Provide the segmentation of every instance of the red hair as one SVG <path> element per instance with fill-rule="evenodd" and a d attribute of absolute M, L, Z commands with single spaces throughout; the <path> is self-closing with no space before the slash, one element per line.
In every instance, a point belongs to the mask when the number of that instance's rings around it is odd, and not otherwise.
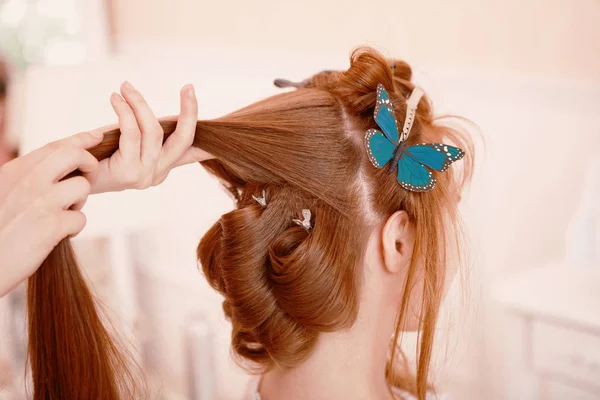
<path fill-rule="evenodd" d="M 417 369 L 414 377 L 392 350 L 387 372 L 388 382 L 425 398 L 434 331 L 443 291 L 446 259 L 458 221 L 457 194 L 470 175 L 472 161 L 469 157 L 472 145 L 465 135 L 435 121 L 428 98 L 422 98 L 408 143 L 441 142 L 454 144 L 468 151 L 461 176 L 452 170 L 436 175 L 437 187 L 429 193 L 415 193 L 403 190 L 388 169 L 375 169 L 368 160 L 363 140 L 366 130 L 377 127 L 373 119 L 377 83 L 383 84 L 392 99 L 398 120 L 402 121 L 406 112 L 406 99 L 413 89 L 410 67 L 405 62 L 391 61 L 391 65 L 376 51 L 366 48 L 354 51 L 348 71 L 323 73 L 310 77 L 299 89 L 276 95 L 215 120 L 198 121 L 194 145 L 217 157 L 202 164 L 225 183 L 236 199 L 235 209 L 221 217 L 202 238 L 197 254 L 208 282 L 224 296 L 223 308 L 232 325 L 232 345 L 239 359 L 254 370 L 264 371 L 275 365 L 290 368 L 302 362 L 311 352 L 319 333 L 346 329 L 356 321 L 362 280 L 362 261 L 368 232 L 396 211 L 405 209 L 416 229 L 415 255 L 407 275 L 403 300 L 399 308 L 393 350 L 404 325 L 409 298 L 418 276 L 424 276 Z M 96 315 L 91 296 L 78 272 L 66 240 L 57 247 L 29 283 L 30 346 L 36 399 L 83 398 L 117 399 L 122 388 L 131 388 L 122 372 L 125 364 Z M 118 147 L 119 131 L 106 132 L 104 142 L 90 151 L 99 159 L 109 157 Z M 314 220 L 310 234 L 292 222 L 303 208 L 311 209 Z M 251 196 L 261 193 L 264 188 L 269 206 L 262 208 Z M 161 122 L 167 136 L 174 131 L 175 122 Z"/>

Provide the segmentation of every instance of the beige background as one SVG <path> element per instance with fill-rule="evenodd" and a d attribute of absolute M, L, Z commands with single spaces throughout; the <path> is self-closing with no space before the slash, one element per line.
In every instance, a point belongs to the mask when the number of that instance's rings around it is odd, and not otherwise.
<path fill-rule="evenodd" d="M 374 45 L 383 51 L 406 59 L 416 66 L 518 74 L 558 79 L 600 82 L 600 3 L 595 0 L 516 0 L 494 1 L 469 0 L 437 1 L 432 0 L 416 1 L 388 0 L 365 1 L 349 0 L 267 1 L 113 0 L 116 34 L 120 43 L 173 40 L 209 44 L 237 45 L 246 48 L 269 49 L 275 54 L 280 50 L 347 53 L 349 49 L 360 44 Z"/>

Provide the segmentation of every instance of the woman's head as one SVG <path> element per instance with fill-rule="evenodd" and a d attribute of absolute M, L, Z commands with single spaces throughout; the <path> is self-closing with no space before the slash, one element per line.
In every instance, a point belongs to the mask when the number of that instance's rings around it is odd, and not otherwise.
<path fill-rule="evenodd" d="M 377 127 L 373 117 L 379 83 L 387 89 L 399 122 L 406 116 L 406 100 L 414 88 L 410 67 L 402 62 L 388 62 L 375 50 L 363 49 L 353 52 L 350 69 L 344 72 L 327 71 L 304 81 L 296 91 L 279 94 L 217 119 L 197 122 L 194 145 L 215 157 L 202 164 L 224 182 L 237 201 L 234 210 L 222 216 L 200 241 L 198 255 L 207 279 L 224 297 L 223 309 L 233 324 L 232 342 L 236 354 L 263 370 L 276 366 L 292 369 L 309 356 L 321 334 L 349 330 L 366 311 L 389 308 L 396 327 L 387 374 L 388 381 L 425 397 L 433 334 L 446 276 L 446 261 L 456 245 L 457 205 L 461 189 L 471 173 L 470 142 L 458 132 L 435 121 L 427 98 L 421 99 L 407 145 L 423 142 L 446 142 L 467 150 L 467 161 L 460 175 L 451 170 L 435 174 L 437 185 L 431 192 L 415 193 L 401 188 L 394 173 L 371 166 L 364 144 L 365 131 Z M 89 399 L 133 398 L 139 385 L 126 360 L 104 326 L 66 238 L 60 242 L 29 281 L 28 296 L 30 362 L 36 399 L 78 397 L 84 392 Z M 416 380 L 396 370 L 395 345 L 400 331 L 418 328 L 421 332 Z M 105 132 L 103 143 L 89 151 L 101 160 L 118 150 L 120 131 Z M 306 230 L 292 221 L 301 218 L 302 209 L 310 209 L 312 229 Z M 175 121 L 162 121 L 166 137 L 175 130 Z M 264 191 L 267 203 L 264 207 L 253 199 Z"/>
<path fill-rule="evenodd" d="M 414 88 L 410 67 L 403 62 L 387 61 L 372 49 L 359 49 L 352 54 L 350 68 L 344 72 L 327 71 L 304 81 L 299 89 L 269 98 L 219 119 L 199 123 L 196 145 L 217 157 L 202 164 L 222 180 L 236 198 L 236 208 L 223 216 L 203 237 L 198 248 L 198 256 L 208 281 L 225 297 L 223 309 L 232 322 L 234 351 L 241 357 L 267 369 L 272 366 L 295 367 L 310 354 L 320 333 L 348 329 L 354 324 L 365 301 L 377 301 L 382 306 L 394 303 L 398 313 L 396 338 L 402 330 L 419 329 L 422 333 L 416 385 L 407 388 L 424 394 L 434 328 L 446 278 L 446 261 L 456 242 L 457 205 L 460 191 L 470 171 L 470 158 L 460 177 L 452 170 L 436 174 L 437 185 L 431 192 L 417 193 L 403 189 L 388 168 L 376 169 L 369 161 L 364 142 L 366 130 L 377 127 L 373 117 L 379 83 L 386 88 L 395 107 L 396 119 L 402 122 L 406 113 L 406 100 Z M 435 122 L 429 101 L 425 98 L 420 101 L 408 145 L 425 142 L 449 142 L 465 149 L 471 149 L 470 142 L 457 132 Z M 312 229 L 308 232 L 291 220 L 301 217 L 302 209 L 310 209 Z M 266 208 L 253 199 L 265 190 Z M 391 366 L 388 374 L 391 382 L 397 384 L 397 375 Z M 375 291 L 378 296 L 364 296 Z"/>

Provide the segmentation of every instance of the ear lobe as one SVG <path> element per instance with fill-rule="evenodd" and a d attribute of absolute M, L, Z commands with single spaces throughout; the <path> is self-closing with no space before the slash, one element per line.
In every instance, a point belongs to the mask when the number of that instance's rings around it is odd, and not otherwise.
<path fill-rule="evenodd" d="M 383 254 L 385 267 L 389 273 L 396 273 L 402 270 L 409 264 L 412 257 L 414 245 L 414 230 L 410 221 L 408 215 L 405 211 L 397 211 L 388 218 L 383 227 L 381 234 L 381 239 L 383 247 Z"/>

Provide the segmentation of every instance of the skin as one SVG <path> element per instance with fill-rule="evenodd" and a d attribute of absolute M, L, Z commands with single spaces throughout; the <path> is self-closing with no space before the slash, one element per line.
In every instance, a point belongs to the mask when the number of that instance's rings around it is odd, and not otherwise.
<path fill-rule="evenodd" d="M 185 85 L 181 92 L 181 109 L 176 130 L 163 145 L 163 131 L 152 111 L 143 97 L 130 83 L 126 82 L 121 85 L 120 94 L 113 93 L 109 99 L 118 118 L 121 135 L 118 151 L 108 159 L 99 162 L 86 150 L 100 143 L 104 132 L 112 127 L 105 127 L 94 131 L 81 133 L 49 144 L 26 155 L 4 164 L 0 170 L 0 296 L 2 297 L 33 274 L 54 247 L 64 238 L 78 234 L 86 225 L 86 217 L 81 210 L 89 194 L 130 189 L 142 189 L 159 184 L 165 179 L 172 168 L 207 158 L 206 152 L 190 147 L 194 137 L 198 110 L 197 100 L 192 85 Z M 75 170 L 83 171 L 83 176 L 62 179 Z"/>
<path fill-rule="evenodd" d="M 260 393 L 263 400 L 283 399 L 292 400 L 311 399 L 315 400 L 336 399 L 362 400 L 377 399 L 395 399 L 385 380 L 385 370 L 390 341 L 395 329 L 395 321 L 403 293 L 397 289 L 403 287 L 414 249 L 415 232 L 405 211 L 397 211 L 386 222 L 372 230 L 366 250 L 364 270 L 364 282 L 357 321 L 348 331 L 322 333 L 319 337 L 317 346 L 308 359 L 296 368 L 289 370 L 275 368 L 267 373 L 261 380 Z M 408 317 L 407 330 L 416 328 L 418 320 L 415 313 Z M 414 301 L 411 297 L 410 309 L 420 295 L 416 293 Z"/>

